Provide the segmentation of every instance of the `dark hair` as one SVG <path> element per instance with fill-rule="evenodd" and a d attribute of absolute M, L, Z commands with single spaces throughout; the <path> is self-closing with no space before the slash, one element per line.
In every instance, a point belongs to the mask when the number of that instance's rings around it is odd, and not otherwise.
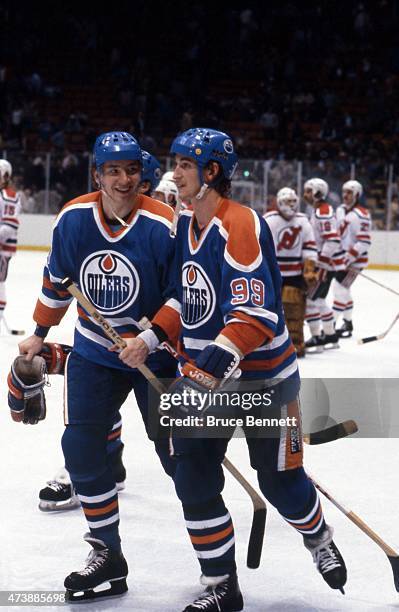
<path fill-rule="evenodd" d="M 229 198 L 231 194 L 231 180 L 226 178 L 223 173 L 223 170 L 219 162 L 215 160 L 211 160 L 205 165 L 205 169 L 210 169 L 210 164 L 215 163 L 218 165 L 219 173 L 212 183 L 211 187 L 221 196 L 225 198 Z"/>

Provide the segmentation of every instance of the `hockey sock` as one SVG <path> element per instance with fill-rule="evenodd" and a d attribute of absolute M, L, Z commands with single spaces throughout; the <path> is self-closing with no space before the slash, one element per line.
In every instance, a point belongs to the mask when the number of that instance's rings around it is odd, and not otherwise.
<path fill-rule="evenodd" d="M 118 498 L 115 482 L 111 469 L 106 464 L 106 433 L 103 426 L 87 425 L 67 425 L 62 438 L 62 446 L 65 458 L 65 465 L 70 474 L 71 480 L 81 503 L 90 531 L 94 537 L 103 540 L 108 547 L 116 550 L 120 550 L 120 540 L 118 530 L 119 523 Z"/>
<path fill-rule="evenodd" d="M 333 305 L 333 312 L 335 321 L 337 321 L 340 316 L 344 313 L 347 304 L 336 300 L 334 300 Z"/>
<path fill-rule="evenodd" d="M 353 307 L 353 301 L 351 300 L 346 304 L 346 308 L 344 314 L 344 319 L 347 321 L 352 321 Z"/>
<path fill-rule="evenodd" d="M 201 504 L 183 504 L 183 511 L 189 536 L 199 561 L 202 572 L 205 576 L 219 576 L 236 572 L 235 555 L 235 544 L 234 529 L 231 517 L 220 495 L 213 499 Z"/>
<path fill-rule="evenodd" d="M 300 512 L 295 512 L 288 514 L 282 515 L 284 519 L 302 535 L 307 538 L 317 538 L 326 526 L 323 513 L 318 495 L 316 490 L 312 484 L 310 484 L 310 497 L 308 502 Z"/>
<path fill-rule="evenodd" d="M 6 295 L 5 284 L 4 282 L 0 282 L 0 320 L 1 322 L 6 305 Z"/>
<path fill-rule="evenodd" d="M 322 322 L 323 330 L 326 335 L 331 335 L 335 333 L 334 324 L 334 318 L 332 310 L 328 313 L 322 315 Z"/>
<path fill-rule="evenodd" d="M 319 312 L 314 310 L 306 313 L 305 319 L 309 326 L 310 332 L 312 336 L 319 336 L 321 332 L 321 317 Z"/>

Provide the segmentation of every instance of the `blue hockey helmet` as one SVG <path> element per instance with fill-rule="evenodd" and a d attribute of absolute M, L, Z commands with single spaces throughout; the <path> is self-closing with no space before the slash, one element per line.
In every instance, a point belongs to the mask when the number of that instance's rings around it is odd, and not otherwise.
<path fill-rule="evenodd" d="M 141 179 L 143 181 L 149 181 L 151 185 L 151 191 L 154 191 L 157 186 L 158 185 L 162 175 L 160 162 L 152 155 L 146 151 L 142 150 L 142 165 L 143 163 Z"/>
<path fill-rule="evenodd" d="M 171 146 L 170 153 L 189 157 L 195 160 L 202 169 L 209 161 L 214 161 L 219 163 L 222 169 L 224 177 L 229 180 L 233 177 L 238 161 L 231 138 L 225 133 L 217 130 L 205 128 L 191 128 L 176 137 Z M 203 182 L 201 176 L 201 183 Z"/>
<path fill-rule="evenodd" d="M 93 151 L 93 164 L 94 168 L 99 169 L 105 162 L 121 160 L 138 160 L 142 165 L 142 152 L 138 141 L 130 134 L 126 132 L 120 132 L 116 131 L 104 133 L 97 137 Z"/>

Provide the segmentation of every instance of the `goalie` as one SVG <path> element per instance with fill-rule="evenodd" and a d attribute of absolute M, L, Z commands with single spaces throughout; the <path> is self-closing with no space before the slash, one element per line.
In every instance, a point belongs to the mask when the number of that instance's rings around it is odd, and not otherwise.
<path fill-rule="evenodd" d="M 269 226 L 274 240 L 277 260 L 283 280 L 282 296 L 287 326 L 298 356 L 302 358 L 305 354 L 305 348 L 303 331 L 305 312 L 305 294 L 306 288 L 317 282 L 318 274 L 316 270 L 317 250 L 313 231 L 309 221 L 305 214 L 298 212 L 299 204 L 299 198 L 293 189 L 285 187 L 278 191 L 276 199 L 277 209 L 266 213 L 265 219 Z"/>

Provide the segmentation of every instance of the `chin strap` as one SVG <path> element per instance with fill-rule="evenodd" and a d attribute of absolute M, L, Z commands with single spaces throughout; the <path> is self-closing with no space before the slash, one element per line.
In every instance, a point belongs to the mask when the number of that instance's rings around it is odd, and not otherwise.
<path fill-rule="evenodd" d="M 117 215 L 112 205 L 113 199 L 106 191 L 105 188 L 102 183 L 101 179 L 100 177 L 98 181 L 101 193 L 101 194 L 107 198 L 108 198 L 110 207 L 113 215 L 116 220 L 125 228 L 130 227 L 130 224 L 126 223 L 122 218 Z"/>
<path fill-rule="evenodd" d="M 198 200 L 202 199 L 206 192 L 209 186 L 205 183 L 201 186 L 201 187 L 198 193 L 195 197 Z"/>

